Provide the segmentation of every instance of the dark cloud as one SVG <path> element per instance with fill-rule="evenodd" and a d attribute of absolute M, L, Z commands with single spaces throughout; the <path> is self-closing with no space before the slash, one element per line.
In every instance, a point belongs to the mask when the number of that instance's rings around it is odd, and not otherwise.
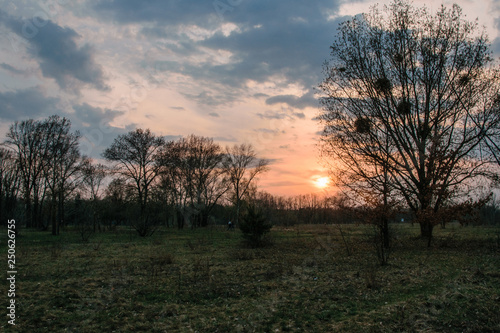
<path fill-rule="evenodd" d="M 264 93 L 257 93 L 252 96 L 255 98 L 260 98 L 262 97 L 265 98 L 270 96 Z"/>
<path fill-rule="evenodd" d="M 211 90 L 204 90 L 198 94 L 184 93 L 183 94 L 186 98 L 190 100 L 194 100 L 198 103 L 202 105 L 214 106 L 231 103 L 240 97 L 240 95 L 233 91 L 228 90 L 222 91 L 213 89 Z"/>
<path fill-rule="evenodd" d="M 142 22 L 155 23 L 161 26 L 168 26 L 182 24 L 188 24 L 209 25 L 208 17 L 215 15 L 215 10 L 211 1 L 187 0 L 149 0 L 145 1 L 127 0 L 102 0 L 97 2 L 94 6 L 96 13 L 109 19 L 110 18 L 120 23 L 138 23 Z"/>
<path fill-rule="evenodd" d="M 5 63 L 1 63 L 0 65 L 0 69 L 1 68 L 13 74 L 20 75 L 26 74 L 24 70 L 20 70 L 10 65 Z"/>
<path fill-rule="evenodd" d="M 38 18 L 27 20 L 11 16 L 5 12 L 0 10 L 0 22 L 2 23 L 13 32 L 23 38 L 28 42 L 28 53 L 36 59 L 39 63 L 43 76 L 55 79 L 58 84 L 61 88 L 73 91 L 77 91 L 83 86 L 90 86 L 99 90 L 109 90 L 104 81 L 104 75 L 101 67 L 95 62 L 93 54 L 95 50 L 88 44 L 80 46 L 76 43 L 80 36 L 76 31 L 68 27 L 62 27 L 51 21 Z M 34 24 L 37 19 L 38 25 Z"/>
<path fill-rule="evenodd" d="M 282 112 L 267 111 L 264 113 L 257 113 L 257 116 L 262 119 L 275 119 L 279 120 L 284 119 L 289 117 L 286 113 Z"/>
<path fill-rule="evenodd" d="M 46 97 L 41 89 L 37 87 L 10 92 L 0 92 L 0 118 L 6 120 L 17 120 L 20 118 L 36 118 L 40 116 L 47 116 L 56 112 L 58 109 L 57 105 L 59 101 L 57 98 Z"/>
<path fill-rule="evenodd" d="M 280 111 L 267 111 L 264 113 L 258 113 L 256 114 L 259 118 L 264 119 L 274 119 L 278 120 L 287 119 L 291 120 L 296 118 L 299 119 L 305 119 L 305 114 L 301 112 L 294 112 L 290 110 L 292 109 L 283 109 Z"/>
<path fill-rule="evenodd" d="M 165 135 L 167 136 L 163 136 L 166 141 L 175 141 L 180 139 L 184 136 L 180 135 Z"/>
<path fill-rule="evenodd" d="M 177 110 L 181 110 L 181 111 L 186 109 L 184 107 L 176 106 L 174 107 L 170 107 L 170 109 Z"/>
<path fill-rule="evenodd" d="M 494 39 L 492 43 L 492 50 L 493 52 L 497 57 L 500 56 L 500 37 L 498 37 Z"/>
<path fill-rule="evenodd" d="M 201 63 L 191 63 L 182 60 L 172 61 L 157 61 L 163 63 L 159 70 L 187 75 L 200 84 L 207 82 L 217 83 L 227 88 L 224 96 L 216 96 L 212 93 L 203 92 L 198 95 L 190 93 L 185 96 L 194 99 L 201 104 L 217 105 L 231 103 L 243 96 L 248 79 L 258 82 L 267 82 L 277 75 L 287 78 L 283 81 L 285 86 L 291 82 L 302 84 L 308 89 L 316 86 L 321 80 L 321 69 L 324 62 L 329 56 L 329 50 L 338 22 L 342 19 L 332 20 L 327 16 L 338 9 L 339 2 L 327 0 L 314 0 L 306 2 L 298 0 L 280 1 L 257 0 L 232 2 L 220 1 L 231 8 L 216 9 L 213 1 L 202 2 L 191 0 L 152 0 L 141 2 L 130 0 L 101 0 L 95 6 L 96 14 L 116 21 L 123 24 L 148 22 L 147 26 L 142 29 L 142 33 L 155 40 L 158 49 L 164 48 L 186 60 L 192 55 L 201 55 L 208 50 L 218 51 L 224 50 L 232 53 L 229 64 L 222 64 L 207 60 Z M 190 40 L 178 25 L 202 27 L 212 32 L 199 41 Z M 307 106 L 315 105 L 309 94 L 295 100 L 289 99 L 290 106 L 302 109 Z M 226 23 L 233 23 L 238 28 L 230 33 L 216 29 Z"/>
<path fill-rule="evenodd" d="M 294 108 L 303 109 L 307 107 L 318 107 L 318 100 L 314 97 L 314 93 L 312 91 L 300 97 L 293 95 L 280 95 L 271 97 L 266 100 L 266 104 L 271 105 L 276 104 L 280 104 L 282 103 Z"/>
<path fill-rule="evenodd" d="M 276 135 L 280 134 L 284 134 L 287 132 L 284 130 L 274 129 L 260 128 L 259 129 L 255 129 L 254 132 L 256 132 L 266 134 L 271 134 Z"/>
<path fill-rule="evenodd" d="M 210 112 L 212 113 L 207 114 L 212 117 L 218 118 L 221 116 L 219 114 L 215 112 Z"/>
<path fill-rule="evenodd" d="M 109 146 L 118 135 L 124 134 L 134 129 L 136 125 L 132 124 L 124 128 L 116 127 L 110 124 L 114 119 L 124 114 L 124 112 L 115 110 L 101 108 L 92 106 L 86 103 L 73 106 L 75 113 L 70 115 L 74 128 L 80 132 L 82 137 L 80 145 L 81 151 L 83 155 L 99 158 L 103 150 Z"/>
<path fill-rule="evenodd" d="M 115 119 L 115 118 L 124 114 L 124 112 L 115 110 L 107 109 L 103 109 L 98 107 L 94 107 L 84 102 L 83 104 L 72 106 L 75 111 L 76 115 L 80 121 L 85 124 L 88 124 L 83 126 L 89 127 L 97 125 L 95 124 L 103 123 L 108 124 Z"/>
<path fill-rule="evenodd" d="M 299 83 L 308 88 L 314 87 L 320 82 L 322 65 L 329 56 L 329 47 L 333 41 L 334 34 L 339 20 L 329 21 L 321 10 L 316 1 L 296 6 L 287 2 L 268 1 L 271 10 L 263 4 L 260 12 L 247 13 L 247 22 L 243 24 L 249 27 L 240 33 L 233 33 L 228 36 L 219 33 L 201 42 L 201 45 L 214 49 L 222 49 L 231 51 L 238 62 L 230 65 L 206 67 L 205 70 L 210 71 L 212 76 L 233 79 L 232 85 L 245 82 L 242 78 L 263 82 L 269 80 L 274 74 L 286 77 L 286 82 L 292 82 Z M 279 4 L 282 11 L 278 13 L 279 9 L 273 8 Z M 242 9 L 241 20 L 244 20 Z M 304 21 L 298 19 L 300 16 Z M 275 17 L 271 17 L 274 13 Z"/>
<path fill-rule="evenodd" d="M 270 165 L 282 163 L 283 161 L 283 159 L 279 158 L 266 158 L 267 161 Z"/>

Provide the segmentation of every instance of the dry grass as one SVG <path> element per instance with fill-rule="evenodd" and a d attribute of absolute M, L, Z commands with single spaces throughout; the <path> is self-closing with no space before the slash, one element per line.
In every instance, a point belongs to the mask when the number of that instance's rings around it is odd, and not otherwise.
<path fill-rule="evenodd" d="M 56 238 L 37 232 L 22 232 L 18 239 L 17 326 L 14 331 L 5 320 L 0 325 L 2 331 L 39 332 L 283 332 L 500 332 L 500 248 L 497 242 L 498 229 L 450 227 L 444 230 L 437 229 L 433 248 L 427 249 L 416 237 L 418 226 L 399 226 L 395 229 L 394 248 L 387 266 L 379 267 L 370 239 L 370 228 L 351 225 L 339 227 L 322 225 L 272 229 L 273 246 L 261 249 L 241 248 L 239 232 L 227 232 L 222 230 L 160 230 L 150 238 L 142 239 L 125 230 L 97 235 L 88 243 L 80 242 L 77 233 L 67 232 Z"/>

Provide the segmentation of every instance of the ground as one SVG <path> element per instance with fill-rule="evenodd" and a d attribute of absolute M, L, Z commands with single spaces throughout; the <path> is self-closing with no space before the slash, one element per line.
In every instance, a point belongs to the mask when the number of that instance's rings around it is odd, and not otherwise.
<path fill-rule="evenodd" d="M 419 226 L 397 224 L 390 227 L 393 232 L 393 246 L 387 266 L 379 266 L 371 227 L 352 225 L 302 225 L 286 228 L 274 227 L 270 235 L 270 244 L 260 250 L 242 247 L 240 232 L 214 227 L 192 230 L 161 229 L 149 238 L 139 238 L 133 230 L 123 229 L 96 234 L 87 242 L 82 242 L 77 232 L 65 230 L 57 237 L 37 231 L 21 230 L 16 239 L 16 327 L 9 326 L 6 315 L 0 327 L 7 332 L 263 332 L 500 332 L 500 228 L 450 225 L 445 229 L 436 228 L 434 241 L 430 249 L 418 238 Z M 4 278 L 1 292 L 5 309 L 9 300 L 7 296 L 8 286 Z M 2 229 L 1 249 L 6 254 L 7 229 Z"/>

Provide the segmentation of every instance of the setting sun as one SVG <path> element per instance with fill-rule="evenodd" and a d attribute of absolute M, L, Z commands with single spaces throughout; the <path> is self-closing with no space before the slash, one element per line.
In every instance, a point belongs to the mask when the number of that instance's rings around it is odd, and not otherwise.
<path fill-rule="evenodd" d="M 320 177 L 315 180 L 314 181 L 315 186 L 322 189 L 328 186 L 330 182 L 329 178 L 327 177 Z"/>

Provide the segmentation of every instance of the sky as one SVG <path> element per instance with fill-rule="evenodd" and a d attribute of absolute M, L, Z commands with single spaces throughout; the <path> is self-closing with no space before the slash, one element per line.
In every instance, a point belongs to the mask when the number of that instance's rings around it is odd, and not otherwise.
<path fill-rule="evenodd" d="M 316 89 L 323 77 L 322 65 L 329 57 L 329 47 L 334 40 L 338 24 L 352 16 L 367 11 L 374 4 L 384 5 L 390 1 L 262 0 L 73 0 L 8 1 L 0 0 L 0 138 L 4 138 L 10 123 L 30 118 L 39 119 L 55 114 L 67 117 L 72 121 L 72 128 L 82 133 L 81 152 L 98 160 L 102 152 L 117 136 L 138 128 L 146 128 L 171 140 L 193 134 L 212 138 L 223 146 L 251 142 L 259 157 L 271 159 L 270 170 L 259 178 L 259 188 L 275 195 L 289 196 L 309 193 L 328 194 L 332 189 L 327 182 L 328 171 L 320 157 L 318 142 L 321 127 L 315 119 L 320 112 Z M 458 0 L 468 20 L 476 20 L 487 29 L 496 59 L 500 54 L 500 0 Z M 443 4 L 449 8 L 453 2 L 414 0 L 416 6 L 426 5 L 432 12 Z"/>

